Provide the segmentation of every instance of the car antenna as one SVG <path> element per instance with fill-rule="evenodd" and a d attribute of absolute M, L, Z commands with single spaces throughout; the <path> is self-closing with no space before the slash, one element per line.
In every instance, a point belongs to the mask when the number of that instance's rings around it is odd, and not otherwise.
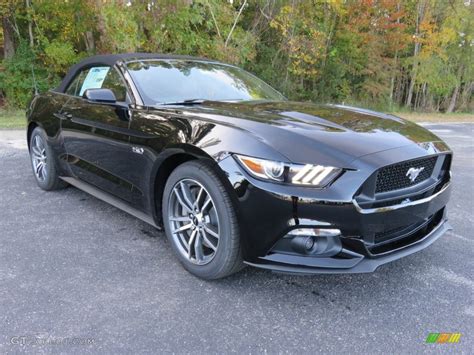
<path fill-rule="evenodd" d="M 34 89 L 34 94 L 36 97 L 39 93 L 36 80 L 35 76 L 34 67 L 32 63 L 31 65 L 32 74 Z"/>

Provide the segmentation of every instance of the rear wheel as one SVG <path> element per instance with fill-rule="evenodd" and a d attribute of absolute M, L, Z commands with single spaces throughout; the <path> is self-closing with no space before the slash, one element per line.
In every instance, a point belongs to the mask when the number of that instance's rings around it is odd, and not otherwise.
<path fill-rule="evenodd" d="M 45 190 L 54 190 L 63 188 L 68 185 L 60 179 L 57 172 L 56 161 L 51 148 L 48 144 L 46 134 L 42 128 L 36 127 L 33 131 L 30 138 L 30 148 L 29 150 L 33 172 L 37 183 L 39 187 Z"/>
<path fill-rule="evenodd" d="M 197 276 L 206 279 L 215 279 L 227 276 L 241 269 L 243 265 L 241 257 L 239 230 L 234 208 L 227 190 L 214 169 L 210 164 L 200 161 L 191 161 L 181 165 L 172 172 L 166 184 L 163 197 L 163 217 L 166 235 L 179 259 L 186 269 Z"/>

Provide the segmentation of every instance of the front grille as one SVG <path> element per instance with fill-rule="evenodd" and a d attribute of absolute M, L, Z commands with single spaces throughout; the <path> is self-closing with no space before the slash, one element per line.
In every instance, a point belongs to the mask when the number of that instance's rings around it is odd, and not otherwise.
<path fill-rule="evenodd" d="M 398 163 L 381 168 L 378 172 L 376 182 L 376 193 L 389 192 L 389 191 L 401 189 L 409 187 L 419 183 L 429 178 L 432 174 L 437 160 L 436 156 L 432 157 L 409 161 Z M 423 168 L 413 182 L 410 179 L 407 175 L 410 168 L 419 169 Z"/>

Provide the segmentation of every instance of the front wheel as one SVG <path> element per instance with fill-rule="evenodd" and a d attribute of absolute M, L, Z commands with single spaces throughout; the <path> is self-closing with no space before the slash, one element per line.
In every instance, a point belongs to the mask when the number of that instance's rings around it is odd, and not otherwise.
<path fill-rule="evenodd" d="M 211 165 L 202 161 L 191 161 L 181 165 L 172 172 L 166 184 L 162 202 L 165 231 L 175 253 L 185 268 L 193 274 L 204 279 L 218 279 L 229 275 L 241 269 L 243 265 L 241 255 L 239 230 L 235 210 L 228 192 L 221 179 Z"/>

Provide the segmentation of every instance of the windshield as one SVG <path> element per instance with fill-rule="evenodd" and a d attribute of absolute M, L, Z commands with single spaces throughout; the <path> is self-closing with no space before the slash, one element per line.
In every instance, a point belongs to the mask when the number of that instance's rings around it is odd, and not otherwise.
<path fill-rule="evenodd" d="M 172 60 L 153 60 L 149 61 L 140 61 L 127 63 L 128 70 L 146 105 L 152 106 L 164 103 L 176 103 L 192 100 L 234 101 L 239 100 L 286 100 L 280 93 L 253 75 L 239 68 L 223 64 L 200 61 Z"/>

